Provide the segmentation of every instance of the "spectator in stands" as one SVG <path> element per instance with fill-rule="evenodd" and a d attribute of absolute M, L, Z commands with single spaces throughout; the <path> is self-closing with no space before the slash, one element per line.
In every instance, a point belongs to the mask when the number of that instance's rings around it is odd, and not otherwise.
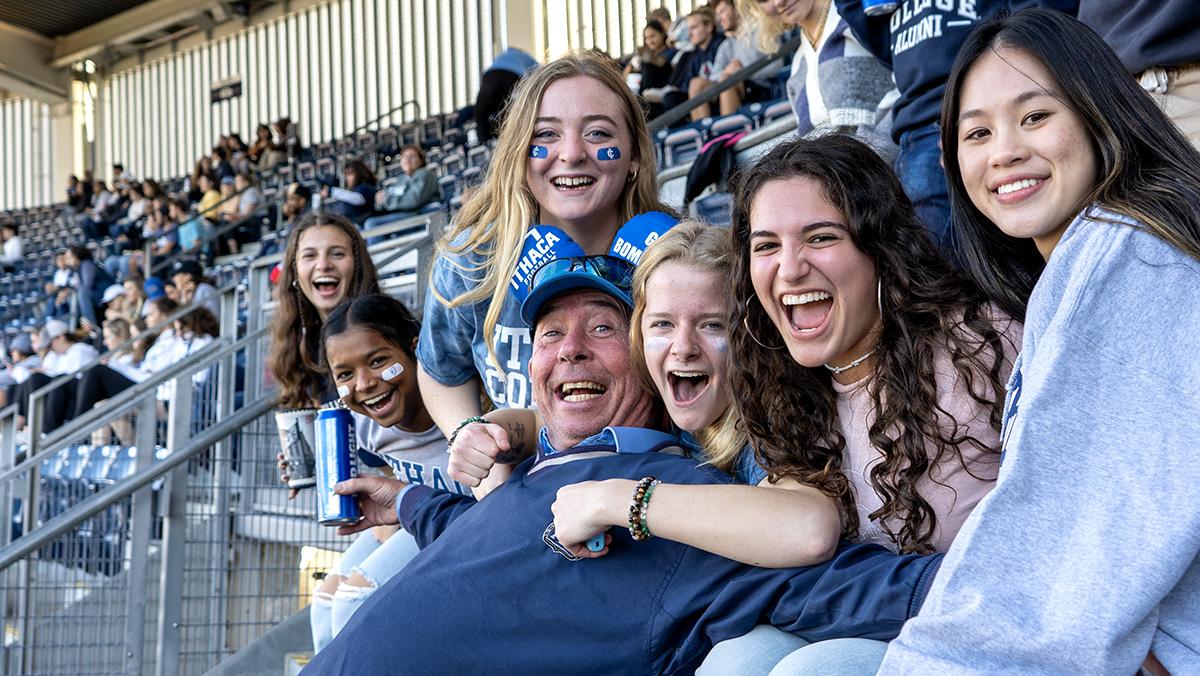
<path fill-rule="evenodd" d="M 286 159 L 286 152 L 282 145 L 277 145 L 272 136 L 271 129 L 265 124 L 260 123 L 256 128 L 256 140 L 246 153 L 253 171 L 261 172 L 275 167 Z"/>
<path fill-rule="evenodd" d="M 372 212 L 374 208 L 377 180 L 373 172 L 360 160 L 351 160 L 344 166 L 343 175 L 345 187 L 323 187 L 321 193 L 323 199 L 322 206 L 330 212 L 344 217 L 356 224 L 361 224 Z"/>
<path fill-rule="evenodd" d="M 74 416 L 74 405 L 79 375 L 83 368 L 99 356 L 98 350 L 86 341 L 86 333 L 70 331 L 66 323 L 55 318 L 46 322 L 42 330 L 43 341 L 49 348 L 42 357 L 40 366 L 33 370 L 29 378 L 16 389 L 15 393 L 20 425 L 27 419 L 29 395 L 48 384 L 59 376 L 68 375 L 74 376 L 47 394 L 43 411 L 43 434 L 49 434 Z"/>
<path fill-rule="evenodd" d="M 221 223 L 225 223 L 236 222 L 239 211 L 239 200 L 236 194 L 236 186 L 237 182 L 235 178 L 230 176 L 221 179 L 219 187 L 221 201 L 218 210 L 219 218 Z"/>
<path fill-rule="evenodd" d="M 21 330 L 8 341 L 6 360 L 3 371 L 0 371 L 0 385 L 3 389 L 4 398 L 2 403 L 6 406 L 17 401 L 16 391 L 18 386 L 28 380 L 34 369 L 38 368 L 40 364 L 40 357 L 33 349 L 30 334 Z"/>
<path fill-rule="evenodd" d="M 139 322 L 143 315 L 143 310 L 147 297 L 143 289 L 144 282 L 140 272 L 132 271 L 130 275 L 126 277 L 122 283 L 122 293 L 118 300 L 108 305 L 105 314 L 106 319 L 122 318 L 132 323 Z"/>
<path fill-rule="evenodd" d="M 91 251 L 87 247 L 79 245 L 73 245 L 67 248 L 65 262 L 74 272 L 74 287 L 79 307 L 80 320 L 88 329 L 100 327 L 99 311 L 104 290 L 115 283 L 114 277 L 94 262 Z"/>
<path fill-rule="evenodd" d="M 76 175 L 72 174 L 69 177 L 68 187 L 66 189 L 68 207 L 76 213 L 80 213 L 91 204 L 85 193 L 82 183 Z"/>
<path fill-rule="evenodd" d="M 1099 33 L 1116 53 L 1127 69 L 1167 115 L 1184 133 L 1195 147 L 1200 148 L 1200 42 L 1196 38 L 1196 27 L 1200 25 L 1200 5 L 1182 0 L 1164 3 L 1145 0 L 1130 2 L 1101 1 L 1079 2 L 1079 19 Z"/>
<path fill-rule="evenodd" d="M 115 188 L 123 188 L 137 181 L 134 175 L 126 170 L 123 164 L 119 163 L 112 164 L 112 183 Z M 89 175 L 88 183 L 92 182 Z M 90 170 L 86 173 L 90 174 Z"/>
<path fill-rule="evenodd" d="M 199 262 L 193 259 L 179 259 L 174 262 L 171 269 L 172 275 L 171 280 L 176 288 L 179 297 L 177 302 L 181 306 L 187 306 L 196 303 L 202 304 L 214 317 L 220 317 L 220 297 L 217 290 L 204 275 L 203 268 Z"/>
<path fill-rule="evenodd" d="M 197 178 L 197 185 L 200 196 L 197 207 L 197 213 L 215 226 L 221 219 L 221 215 L 217 207 L 222 200 L 222 196 L 212 178 L 209 174 L 200 174 Z"/>
<path fill-rule="evenodd" d="M 409 483 L 464 493 L 466 489 L 447 478 L 447 439 L 434 424 L 421 399 L 416 379 L 416 346 L 420 325 L 403 303 L 383 294 L 370 294 L 345 301 L 329 315 L 322 329 L 322 342 L 332 382 L 343 392 L 338 397 L 353 413 L 362 462 L 390 469 L 391 474 Z M 359 535 L 316 589 L 310 611 L 314 651 L 319 651 L 336 635 L 365 600 L 405 566 L 420 550 L 411 535 L 392 526 L 379 526 Z"/>
<path fill-rule="evenodd" d="M 419 352 L 421 392 L 435 420 L 448 436 L 463 420 L 480 415 L 480 386 L 496 406 L 526 408 L 531 404 L 527 367 L 532 339 L 508 287 L 528 228 L 535 223 L 553 225 L 564 231 L 588 253 L 607 252 L 620 225 L 639 213 L 665 210 L 658 201 L 654 167 L 655 155 L 638 100 L 626 85 L 618 63 L 603 55 L 584 51 L 540 67 L 518 85 L 499 137 L 499 143 L 480 191 L 465 204 L 439 248 L 428 289 Z"/>
<path fill-rule="evenodd" d="M 710 74 L 707 78 L 694 77 L 689 86 L 689 98 L 697 96 L 707 89 L 734 75 L 743 68 L 756 62 L 765 55 L 756 48 L 757 36 L 742 28 L 735 0 L 718 0 L 715 5 L 715 14 L 725 38 L 718 48 Z M 717 109 L 720 115 L 728 115 L 737 111 L 744 103 L 767 100 L 770 96 L 772 81 L 781 68 L 781 65 L 771 65 L 756 73 L 753 78 L 732 86 L 721 92 Z M 714 109 L 710 104 L 705 104 L 693 110 L 693 119 L 702 119 L 711 116 Z"/>
<path fill-rule="evenodd" d="M 691 51 L 685 53 L 675 62 L 668 87 L 661 94 L 661 102 L 664 110 L 668 110 L 686 101 L 693 86 L 692 82 L 697 79 L 707 81 L 713 73 L 713 65 L 719 48 L 725 40 L 725 36 L 717 30 L 715 14 L 711 8 L 706 5 L 698 8 L 687 16 L 688 33 L 692 47 Z M 704 117 L 694 108 L 691 112 L 691 120 L 698 120 Z M 657 98 L 658 93 L 646 91 L 644 95 L 652 102 Z"/>
<path fill-rule="evenodd" d="M 77 222 L 89 241 L 96 241 L 108 235 L 108 223 L 110 219 L 109 211 L 116 203 L 117 197 L 108 187 L 104 181 L 95 181 L 95 192 L 91 203 Z"/>
<path fill-rule="evenodd" d="M 369 229 L 414 216 L 425 207 L 436 202 L 439 196 L 437 178 L 431 170 L 426 167 L 425 154 L 418 145 L 406 145 L 400 151 L 400 165 L 403 173 L 397 177 L 394 184 L 376 193 L 375 198 L 376 212 L 382 214 L 368 219 L 364 222 L 364 229 Z"/>
<path fill-rule="evenodd" d="M 340 533 L 401 521 L 424 550 L 365 604 L 340 633 L 309 665 L 314 674 L 383 673 L 395 665 L 396 656 L 444 673 L 483 673 L 498 667 L 522 673 L 553 673 L 571 665 L 587 673 L 692 673 L 713 643 L 743 632 L 762 617 L 814 639 L 859 635 L 891 637 L 920 604 L 925 579 L 940 564 L 940 557 L 900 556 L 872 545 L 844 545 L 832 562 L 808 568 L 759 569 L 664 538 L 655 538 L 658 479 L 680 484 L 728 484 L 729 476 L 676 454 L 677 438 L 659 431 L 660 409 L 630 368 L 628 266 L 601 266 L 594 256 L 585 258 L 589 263 L 535 283 L 521 313 L 537 328 L 529 381 L 546 422 L 538 441 L 537 457 L 521 464 L 513 478 L 482 501 L 382 477 L 360 477 L 337 484 L 338 493 L 358 495 L 366 518 Z M 568 547 L 558 536 L 557 496 L 581 480 L 633 479 L 633 511 L 626 496 L 623 525 L 605 534 L 599 551 Z M 563 400 L 560 386 L 584 378 L 603 389 L 581 401 Z M 450 630 L 459 640 L 443 640 Z"/>
<path fill-rule="evenodd" d="M 965 525 L 952 563 L 932 582 L 929 602 L 888 651 L 882 673 L 995 672 L 1184 674 L 1200 669 L 1200 466 L 1194 461 L 1200 422 L 1198 414 L 1200 286 L 1200 152 L 1134 80 L 1114 50 L 1084 24 L 1056 11 L 1028 10 L 987 20 L 970 34 L 959 53 L 946 88 L 941 135 L 954 217 L 969 270 L 998 305 L 1027 318 L 1018 371 L 1012 376 L 1005 415 L 1003 474 L 995 490 Z"/>
<path fill-rule="evenodd" d="M 850 131 L 888 158 L 895 158 L 896 149 L 890 137 L 892 108 L 897 96 L 891 71 L 868 51 L 841 16 L 833 0 L 786 3 L 743 0 L 740 15 L 743 22 L 749 22 L 745 29 L 758 34 L 758 48 L 765 53 L 777 53 L 784 30 L 799 28 L 803 37 L 792 61 L 791 76 L 787 83 L 788 97 L 797 120 L 797 133 L 804 137 L 818 130 L 826 131 L 831 128 Z"/>
<path fill-rule="evenodd" d="M 23 241 L 19 234 L 19 228 L 15 223 L 5 222 L 0 227 L 0 238 L 3 242 L 0 252 L 0 269 L 9 273 L 13 272 L 23 263 L 24 252 Z"/>
<path fill-rule="evenodd" d="M 625 67 L 624 72 L 633 90 L 639 94 L 643 91 L 661 89 L 669 84 L 672 67 L 672 60 L 677 52 L 668 45 L 666 29 L 658 22 L 652 19 L 647 21 L 643 31 L 643 45 L 633 56 Z M 630 78 L 632 74 L 637 74 L 636 80 Z"/>
<path fill-rule="evenodd" d="M 738 306 L 732 320 L 746 329 L 731 335 L 731 379 L 747 431 L 756 450 L 740 459 L 755 483 L 769 476 L 787 477 L 819 489 L 840 503 L 844 538 L 883 545 L 897 552 L 946 552 L 969 513 L 994 486 L 999 466 L 1000 426 L 1005 384 L 1020 342 L 1021 325 L 988 303 L 982 292 L 950 267 L 929 241 L 888 162 L 858 140 L 839 134 L 779 144 L 744 173 L 734 194 L 733 242 L 738 252 L 732 297 L 751 300 Z M 809 645 L 766 627 L 712 651 L 711 673 L 764 673 L 781 659 L 780 673 L 868 673 L 878 666 L 887 644 L 861 640 Z"/>
<path fill-rule="evenodd" d="M 272 125 L 272 136 L 274 144 L 279 147 L 283 148 L 288 158 L 294 159 L 300 156 L 302 148 L 298 135 L 297 125 L 291 121 L 289 117 L 285 116 L 275 121 Z"/>
<path fill-rule="evenodd" d="M 938 122 L 945 85 L 954 58 L 970 30 L 979 20 L 1004 11 L 1012 11 L 1024 6 L 1044 6 L 1074 13 L 1079 5 L 1078 0 L 988 0 L 969 4 L 925 3 L 893 15 L 865 17 L 860 0 L 836 0 L 837 10 L 876 57 L 891 67 L 900 97 L 894 105 L 891 138 L 899 146 L 895 166 L 907 193 L 933 240 L 948 258 L 961 265 L 951 240 L 950 206 L 938 139 Z"/>
<path fill-rule="evenodd" d="M 285 193 L 285 199 L 281 209 L 283 222 L 280 228 L 283 231 L 288 231 L 311 209 L 312 194 L 309 188 L 299 183 L 291 183 Z"/>
<path fill-rule="evenodd" d="M 151 254 L 153 258 L 160 258 L 168 256 L 178 248 L 178 234 L 176 228 L 177 224 L 169 220 L 166 211 L 166 198 L 158 198 L 153 201 L 153 206 L 147 218 L 143 233 L 143 239 L 151 243 Z"/>
<path fill-rule="evenodd" d="M 308 213 L 297 222 L 290 233 L 281 268 L 277 293 L 278 306 L 272 319 L 270 367 L 279 388 L 279 405 L 284 408 L 311 408 L 336 396 L 328 380 L 328 372 L 322 363 L 319 337 L 325 318 L 345 299 L 379 291 L 378 277 L 362 236 L 354 225 L 340 216 L 319 211 Z"/>
<path fill-rule="evenodd" d="M 171 197 L 168 201 L 168 217 L 170 222 L 176 224 L 176 235 L 179 249 L 184 252 L 191 253 L 200 253 L 206 242 L 206 238 L 210 233 L 210 228 L 205 218 L 190 213 L 186 200 L 181 197 Z"/>
<path fill-rule="evenodd" d="M 216 180 L 221 184 L 226 177 L 233 177 L 236 172 L 230 161 L 228 150 L 221 145 L 216 145 L 212 150 L 211 156 L 212 172 Z"/>
<path fill-rule="evenodd" d="M 195 162 L 193 170 L 186 183 L 187 198 L 190 203 L 198 202 L 202 199 L 204 192 L 200 185 L 200 177 L 206 175 L 210 178 L 210 182 L 214 185 L 218 184 L 213 172 L 211 155 L 203 155 Z"/>
<path fill-rule="evenodd" d="M 66 261 L 66 249 L 55 252 L 55 264 L 56 268 L 52 278 L 44 287 L 48 299 L 43 314 L 43 319 L 50 319 L 68 314 L 70 310 L 70 298 L 73 274 Z"/>
<path fill-rule="evenodd" d="M 527 53 L 515 47 L 510 47 L 495 57 L 492 63 L 481 76 L 479 88 L 476 98 L 474 111 L 478 144 L 485 144 L 495 138 L 502 124 L 502 116 L 512 91 L 523 76 L 537 67 L 537 61 Z"/>
<path fill-rule="evenodd" d="M 257 225 L 245 222 L 252 217 L 262 204 L 263 200 L 262 193 L 255 184 L 252 175 L 247 171 L 239 171 L 234 178 L 231 194 L 238 193 L 237 197 L 231 200 L 233 208 L 222 213 L 221 217 L 225 224 L 241 223 L 227 232 L 221 242 L 221 254 L 239 253 L 241 244 L 256 239 Z"/>
<path fill-rule="evenodd" d="M 151 201 L 146 196 L 142 184 L 135 183 L 130 185 L 128 192 L 129 196 L 129 206 L 124 217 L 117 220 L 110 229 L 110 234 L 115 239 L 110 253 L 118 254 L 127 249 L 140 247 L 141 237 L 140 223 L 144 218 L 151 207 Z"/>

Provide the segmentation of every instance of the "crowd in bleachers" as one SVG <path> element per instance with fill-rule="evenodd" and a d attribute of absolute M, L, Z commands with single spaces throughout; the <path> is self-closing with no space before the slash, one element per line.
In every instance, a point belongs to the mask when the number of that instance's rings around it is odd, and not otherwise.
<path fill-rule="evenodd" d="M 1170 87 L 1195 87 L 1200 41 L 1113 44 L 1118 12 L 1051 0 L 1009 16 L 1010 2 L 910 3 L 882 18 L 855 1 L 720 0 L 675 21 L 658 9 L 646 21 L 641 49 L 620 58 L 586 51 L 540 65 L 509 51 L 486 76 L 475 108 L 302 147 L 290 120 L 257 128 L 254 146 L 226 136 L 185 180 L 139 183 L 118 164 L 108 185 L 86 176 L 68 186 L 68 218 L 40 209 L 3 228 L 26 259 L 2 280 L 13 399 L 83 365 L 145 324 L 162 324 L 176 303 L 208 306 L 181 318 L 151 346 L 115 352 L 48 401 L 46 421 L 58 425 L 212 340 L 218 291 L 203 269 L 240 274 L 217 256 L 280 250 L 270 362 L 282 409 L 351 409 L 362 463 L 381 468 L 337 487 L 358 497 L 365 518 L 338 531 L 357 538 L 312 595 L 313 673 L 384 673 L 406 664 L 428 673 L 473 673 L 508 664 L 534 672 L 766 674 L 1042 671 L 1189 673 L 1200 668 L 1196 470 L 1187 453 L 1200 430 L 1195 360 L 1200 284 L 1200 105 Z M 792 117 L 797 129 L 730 178 L 729 228 L 680 219 L 658 196 L 657 170 L 693 162 L 711 141 Z M 421 322 L 381 289 L 368 249 L 373 229 L 432 209 L 453 216 L 431 269 Z M 652 136 L 647 125 L 791 43 L 798 49 Z M 1198 20 L 1197 9 L 1174 3 L 1150 28 Z M 140 279 L 142 242 L 174 275 Z M 127 431 L 112 429 L 95 444 L 128 443 Z M 283 482 L 296 469 L 280 454 Z"/>

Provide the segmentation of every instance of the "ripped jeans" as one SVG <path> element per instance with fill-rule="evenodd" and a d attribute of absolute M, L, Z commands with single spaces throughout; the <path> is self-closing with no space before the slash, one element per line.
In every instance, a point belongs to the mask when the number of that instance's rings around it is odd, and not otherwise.
<path fill-rule="evenodd" d="M 401 529 L 381 544 L 372 529 L 362 532 L 342 555 L 338 563 L 329 573 L 345 578 L 354 573 L 362 575 L 372 585 L 367 587 L 354 586 L 342 581 L 332 595 L 314 591 L 310 612 L 310 620 L 314 652 L 318 652 L 334 638 L 346 624 L 354 613 L 371 594 L 406 566 L 420 551 L 412 535 Z"/>

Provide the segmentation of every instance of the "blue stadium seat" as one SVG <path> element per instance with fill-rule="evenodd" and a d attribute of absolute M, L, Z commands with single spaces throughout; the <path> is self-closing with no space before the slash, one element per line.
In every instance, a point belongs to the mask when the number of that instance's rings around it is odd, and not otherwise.
<path fill-rule="evenodd" d="M 790 103 L 786 100 L 782 100 L 769 105 L 763 110 L 763 124 L 768 124 L 776 120 L 787 116 L 793 114 Z"/>
<path fill-rule="evenodd" d="M 664 167 L 671 167 L 689 162 L 697 156 L 703 141 L 703 134 L 695 128 L 684 128 L 669 133 L 664 140 L 663 144 L 664 152 Z"/>
<path fill-rule="evenodd" d="M 423 144 L 427 146 L 437 145 L 441 143 L 442 135 L 442 128 L 441 121 L 436 117 L 431 117 L 421 121 L 421 131 Z"/>
<path fill-rule="evenodd" d="M 328 157 L 320 157 L 316 163 L 316 175 L 318 179 L 329 178 L 336 177 L 337 170 L 336 169 L 337 166 L 333 158 Z"/>
<path fill-rule="evenodd" d="M 491 152 L 487 146 L 477 146 L 467 151 L 466 163 L 469 168 L 485 168 L 490 160 Z"/>
<path fill-rule="evenodd" d="M 751 131 L 754 127 L 754 122 L 747 116 L 740 113 L 734 113 L 723 117 L 715 118 L 708 130 L 708 138 L 714 138 L 721 135 L 733 132 L 746 131 Z"/>
<path fill-rule="evenodd" d="M 444 202 L 450 202 L 459 193 L 458 177 L 454 175 L 448 175 L 438 179 L 438 186 Z"/>
<path fill-rule="evenodd" d="M 443 171 L 442 173 L 443 177 L 460 175 L 466 167 L 463 155 L 459 153 L 453 153 L 444 157 L 441 164 Z"/>
<path fill-rule="evenodd" d="M 316 168 L 314 163 L 310 162 L 301 162 L 296 169 L 296 180 L 301 182 L 314 181 L 316 178 Z"/>

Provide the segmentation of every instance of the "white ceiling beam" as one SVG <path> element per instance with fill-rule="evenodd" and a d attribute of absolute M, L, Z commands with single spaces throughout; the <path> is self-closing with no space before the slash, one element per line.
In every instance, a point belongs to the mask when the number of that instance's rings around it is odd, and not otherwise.
<path fill-rule="evenodd" d="M 51 63 L 52 67 L 63 67 L 96 54 L 107 46 L 125 43 L 151 32 L 176 24 L 187 23 L 200 13 L 205 12 L 220 4 L 218 0 L 153 0 L 65 36 L 56 39 Z"/>

